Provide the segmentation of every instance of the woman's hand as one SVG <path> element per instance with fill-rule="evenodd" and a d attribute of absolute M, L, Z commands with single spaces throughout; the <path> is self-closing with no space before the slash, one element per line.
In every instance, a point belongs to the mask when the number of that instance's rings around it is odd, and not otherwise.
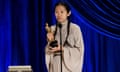
<path fill-rule="evenodd" d="M 59 44 L 58 47 L 53 47 L 55 48 L 50 47 L 50 52 L 54 53 L 55 52 L 61 51 L 60 46 Z M 63 46 L 62 48 L 62 52 L 64 50 Z"/>

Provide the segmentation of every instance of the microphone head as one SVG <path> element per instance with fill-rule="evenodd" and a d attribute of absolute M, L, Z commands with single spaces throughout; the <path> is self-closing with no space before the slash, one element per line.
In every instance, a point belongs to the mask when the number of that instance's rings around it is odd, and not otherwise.
<path fill-rule="evenodd" d="M 58 27 L 61 28 L 62 28 L 62 24 L 60 23 L 58 23 Z"/>

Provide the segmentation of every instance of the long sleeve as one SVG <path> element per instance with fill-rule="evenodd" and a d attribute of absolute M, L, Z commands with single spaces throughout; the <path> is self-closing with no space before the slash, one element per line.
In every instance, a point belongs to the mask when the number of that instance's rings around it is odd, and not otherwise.
<path fill-rule="evenodd" d="M 52 68 L 53 56 L 53 52 L 52 54 L 49 50 L 49 42 L 48 42 L 45 48 L 45 56 L 46 64 L 48 72 L 52 72 Z M 55 26 L 52 26 L 51 29 L 53 33 L 55 29 Z"/>
<path fill-rule="evenodd" d="M 46 60 L 45 58 L 46 61 L 46 64 L 48 72 L 52 72 L 52 67 L 53 57 L 53 53 L 49 52 L 49 42 L 46 46 L 45 51 L 46 54 L 45 55 Z"/>
<path fill-rule="evenodd" d="M 84 55 L 84 47 L 82 35 L 80 28 L 78 26 L 74 26 L 72 29 L 72 33 L 69 37 L 68 40 L 69 45 L 64 47 L 64 59 L 66 64 L 68 68 L 72 70 L 72 72 L 82 72 L 83 59 Z"/>

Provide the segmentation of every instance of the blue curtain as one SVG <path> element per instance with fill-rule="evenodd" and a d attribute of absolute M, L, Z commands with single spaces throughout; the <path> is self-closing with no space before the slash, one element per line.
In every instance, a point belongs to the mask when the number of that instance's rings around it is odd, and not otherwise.
<path fill-rule="evenodd" d="M 54 4 L 60 0 L 0 0 L 0 72 L 6 72 L 9 65 L 31 65 L 34 72 L 47 72 L 45 65 L 45 56 L 44 49 L 47 42 L 46 43 L 46 38 L 45 23 L 47 22 L 51 25 L 55 23 L 54 10 Z M 119 15 L 120 7 L 120 1 L 118 0 L 95 0 L 62 0 L 65 1 L 70 5 L 72 13 L 70 20 L 75 23 L 79 25 L 81 28 L 83 35 L 85 47 L 84 59 L 83 72 L 120 72 L 120 55 L 119 57 L 120 51 L 120 13 Z"/>

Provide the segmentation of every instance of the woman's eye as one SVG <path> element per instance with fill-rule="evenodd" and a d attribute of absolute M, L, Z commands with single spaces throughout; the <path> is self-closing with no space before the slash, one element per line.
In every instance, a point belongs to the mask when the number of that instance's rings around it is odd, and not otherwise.
<path fill-rule="evenodd" d="M 54 12 L 57 13 L 59 12 Z"/>
<path fill-rule="evenodd" d="M 63 13 L 63 11 L 60 12 Z"/>

